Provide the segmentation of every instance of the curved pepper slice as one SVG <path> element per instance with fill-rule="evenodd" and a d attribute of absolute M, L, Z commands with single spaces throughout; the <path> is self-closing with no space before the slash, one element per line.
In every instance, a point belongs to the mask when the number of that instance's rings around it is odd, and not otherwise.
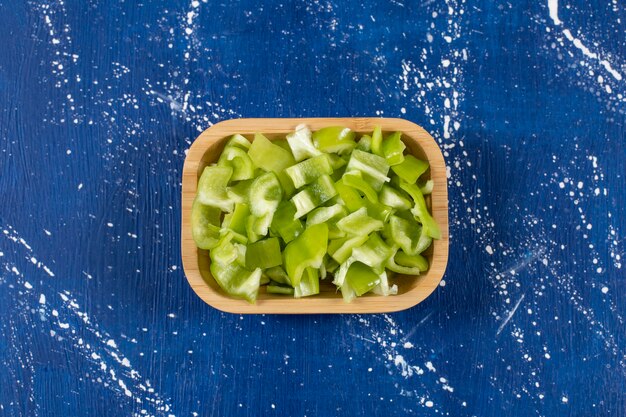
<path fill-rule="evenodd" d="M 355 170 L 360 171 L 363 175 L 363 179 L 371 185 L 376 191 L 380 190 L 383 184 L 390 181 L 389 177 L 387 175 L 390 167 L 384 157 L 358 150 L 353 150 L 346 168 L 346 172 L 350 172 Z"/>
<path fill-rule="evenodd" d="M 213 165 L 205 168 L 198 182 L 197 193 L 197 198 L 200 203 L 210 206 L 219 208 L 223 211 L 230 212 L 233 210 L 233 201 L 228 195 L 227 190 L 227 186 L 233 172 L 232 167 L 224 167 Z"/>
<path fill-rule="evenodd" d="M 361 171 L 354 171 L 346 172 L 342 178 L 343 184 L 349 186 L 358 190 L 363 193 L 368 200 L 374 203 L 378 202 L 378 197 L 375 190 L 364 180 Z"/>
<path fill-rule="evenodd" d="M 374 154 L 379 156 L 383 156 L 382 140 L 382 133 L 381 128 L 380 126 L 376 126 L 372 134 L 371 151 Z"/>
<path fill-rule="evenodd" d="M 365 234 L 363 235 L 347 238 L 342 238 L 329 241 L 328 251 L 331 256 L 337 263 L 341 264 L 345 262 L 352 254 L 353 249 L 361 245 L 367 241 L 369 235 Z"/>
<path fill-rule="evenodd" d="M 265 269 L 278 266 L 282 264 L 282 257 L 279 240 L 275 237 L 265 239 L 249 244 L 247 247 L 245 259 L 245 268 L 252 269 L 258 268 Z"/>
<path fill-rule="evenodd" d="M 225 147 L 229 147 L 233 146 L 238 147 L 244 150 L 248 150 L 250 148 L 251 144 L 249 140 L 240 134 L 235 134 L 228 140 L 225 146 Z"/>
<path fill-rule="evenodd" d="M 356 261 L 358 261 L 368 266 L 378 274 L 383 272 L 388 259 L 395 253 L 394 249 L 386 245 L 377 233 L 372 233 L 367 241 L 362 245 L 353 249 L 351 257 Z"/>
<path fill-rule="evenodd" d="M 324 152 L 341 154 L 349 152 L 357 145 L 354 140 L 355 136 L 355 132 L 348 128 L 337 126 L 331 126 L 333 127 L 328 127 L 318 130 L 312 134 L 312 139 L 315 146 Z"/>
<path fill-rule="evenodd" d="M 261 168 L 266 171 L 271 171 L 275 173 L 278 173 L 295 163 L 295 161 L 290 151 L 287 150 L 278 145 L 274 144 L 262 134 L 257 133 L 248 151 L 248 155 L 257 168 Z"/>
<path fill-rule="evenodd" d="M 382 221 L 373 218 L 367 215 L 367 209 L 364 207 L 337 221 L 337 225 L 339 229 L 351 235 L 367 235 L 374 231 L 382 229 L 384 225 Z"/>
<path fill-rule="evenodd" d="M 255 216 L 261 217 L 267 215 L 273 215 L 273 214 L 281 201 L 282 195 L 282 189 L 279 181 L 276 175 L 272 172 L 268 172 L 255 179 L 253 183 L 250 185 L 249 194 L 249 204 L 251 213 Z"/>
<path fill-rule="evenodd" d="M 359 141 L 357 142 L 356 149 L 367 152 L 370 152 L 371 150 L 372 141 L 372 137 L 368 135 L 363 135 Z"/>
<path fill-rule="evenodd" d="M 380 283 L 380 276 L 374 272 L 372 268 L 360 262 L 353 262 L 347 272 L 345 280 L 357 296 L 361 296 L 371 290 Z"/>
<path fill-rule="evenodd" d="M 204 205 L 195 199 L 192 206 L 191 221 L 193 238 L 197 246 L 201 249 L 207 250 L 212 248 L 217 244 L 220 237 L 220 227 L 219 227 L 221 212 L 219 208 Z"/>
<path fill-rule="evenodd" d="M 290 242 L 302 233 L 304 227 L 302 223 L 299 219 L 295 219 L 296 209 L 291 201 L 282 201 L 279 205 L 273 217 L 271 229 L 274 233 L 279 235 L 284 241 L 286 243 Z"/>
<path fill-rule="evenodd" d="M 402 251 L 398 251 L 394 257 L 396 263 L 403 266 L 410 267 L 418 268 L 422 272 L 427 271 L 429 266 L 428 260 L 424 256 L 420 255 L 410 255 Z"/>
<path fill-rule="evenodd" d="M 412 206 L 411 202 L 403 196 L 401 192 L 388 185 L 383 185 L 378 197 L 380 202 L 385 205 L 396 209 L 403 210 L 409 210 Z"/>
<path fill-rule="evenodd" d="M 350 212 L 353 212 L 364 206 L 363 205 L 360 195 L 357 190 L 353 187 L 346 185 L 343 179 L 341 179 L 335 182 L 335 187 L 341 200 L 345 206 Z"/>
<path fill-rule="evenodd" d="M 405 158 L 403 153 L 406 148 L 406 146 L 401 139 L 401 132 L 394 132 L 385 139 L 382 146 L 383 154 L 388 164 L 391 166 L 397 165 L 403 162 Z"/>
<path fill-rule="evenodd" d="M 428 170 L 429 166 L 428 162 L 418 159 L 411 155 L 405 155 L 403 162 L 397 165 L 391 167 L 392 171 L 396 173 L 400 178 L 410 184 L 414 184 L 421 175 Z"/>
<path fill-rule="evenodd" d="M 332 198 L 337 194 L 334 184 L 330 177 L 326 175 L 321 176 L 314 182 L 292 197 L 291 200 L 296 208 L 295 218 L 299 218 L 303 216 Z"/>
<path fill-rule="evenodd" d="M 314 225 L 307 229 L 299 236 L 287 245 L 283 251 L 284 263 L 285 269 L 293 286 L 296 287 L 300 282 L 305 269 L 309 267 L 316 268 L 320 267 L 327 249 L 328 239 L 328 226 L 322 223 Z"/>
<path fill-rule="evenodd" d="M 303 274 L 302 278 L 298 285 L 294 285 L 294 297 L 299 298 L 312 295 L 319 294 L 319 281 L 318 270 L 310 267 L 308 267 Z"/>
<path fill-rule="evenodd" d="M 317 156 L 323 153 L 313 145 L 311 138 L 312 134 L 308 127 L 303 124 L 301 124 L 295 127 L 295 132 L 288 134 L 286 137 L 294 157 L 296 161 L 301 161 L 307 158 Z"/>
<path fill-rule="evenodd" d="M 245 268 L 236 263 L 222 264 L 213 261 L 210 266 L 210 270 L 212 275 L 223 290 L 230 295 L 238 298 L 242 298 L 253 304 L 256 300 L 262 274 L 262 270 L 258 268 L 252 271 Z"/>
<path fill-rule="evenodd" d="M 420 237 L 422 229 L 415 221 L 409 221 L 394 215 L 392 215 L 385 227 L 385 235 L 387 239 L 407 253 L 413 255 L 417 254 L 417 247 Z"/>
<path fill-rule="evenodd" d="M 323 175 L 328 175 L 332 174 L 333 170 L 328 157 L 325 155 L 320 155 L 300 162 L 285 169 L 285 173 L 290 177 L 296 189 L 313 182 L 319 177 Z"/>
<path fill-rule="evenodd" d="M 233 173 L 230 179 L 232 181 L 237 181 L 250 179 L 254 177 L 254 166 L 252 161 L 245 150 L 235 146 L 227 146 L 223 151 L 218 161 L 218 166 L 229 166 L 233 169 Z"/>
<path fill-rule="evenodd" d="M 441 232 L 439 227 L 429 212 L 423 195 L 419 188 L 416 184 L 411 184 L 401 181 L 400 187 L 412 197 L 415 203 L 412 213 L 419 218 L 423 226 L 426 230 L 427 235 L 436 239 L 441 239 Z"/>

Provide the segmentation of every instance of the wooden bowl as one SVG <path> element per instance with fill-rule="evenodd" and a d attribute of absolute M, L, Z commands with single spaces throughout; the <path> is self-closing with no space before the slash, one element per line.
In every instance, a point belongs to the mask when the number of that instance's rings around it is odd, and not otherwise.
<path fill-rule="evenodd" d="M 443 156 L 435 140 L 421 127 L 404 119 L 388 118 L 286 118 L 282 119 L 260 118 L 256 119 L 237 119 L 220 122 L 202 132 L 189 149 L 183 168 L 182 193 L 182 257 L 184 270 L 189 283 L 198 296 L 213 307 L 226 312 L 244 314 L 270 313 L 275 314 L 331 313 L 377 313 L 397 311 L 409 308 L 421 302 L 435 290 L 444 274 L 448 257 L 448 206 L 446 170 Z M 433 217 L 441 227 L 442 239 L 434 240 L 432 246 L 426 253 L 430 266 L 427 272 L 419 276 L 407 276 L 397 275 L 392 281 L 398 285 L 398 294 L 386 297 L 372 294 L 357 298 L 350 303 L 344 302 L 336 287 L 328 280 L 320 281 L 320 295 L 296 299 L 289 296 L 268 294 L 261 289 L 256 304 L 250 304 L 246 301 L 232 298 L 224 293 L 210 274 L 208 251 L 198 249 L 193 241 L 190 221 L 192 204 L 196 193 L 198 180 L 205 166 L 216 161 L 221 153 L 226 139 L 237 132 L 252 140 L 254 132 L 261 132 L 270 139 L 283 138 L 300 123 L 306 124 L 314 131 L 327 126 L 345 126 L 360 134 L 371 133 L 376 125 L 380 125 L 384 133 L 401 131 L 408 151 L 419 158 L 428 160 L 430 168 L 426 175 L 434 180 L 434 190 L 431 197 L 427 197 Z"/>

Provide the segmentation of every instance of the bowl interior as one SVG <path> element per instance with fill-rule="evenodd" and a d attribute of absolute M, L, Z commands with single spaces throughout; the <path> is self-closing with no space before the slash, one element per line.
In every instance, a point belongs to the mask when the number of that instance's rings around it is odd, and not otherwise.
<path fill-rule="evenodd" d="M 205 167 L 217 161 L 230 135 L 228 135 L 213 143 L 205 151 L 198 165 L 197 173 L 197 179 L 199 179 Z M 204 280 L 213 290 L 222 294 L 227 297 L 211 275 L 209 268 L 210 262 L 208 251 L 196 248 L 199 270 Z M 397 274 L 389 282 L 398 286 L 398 294 L 403 294 L 412 291 L 425 278 L 427 273 L 418 276 Z M 329 279 L 320 281 L 320 294 L 314 297 L 319 298 L 342 298 L 341 293 L 337 291 L 337 287 Z M 407 147 L 407 152 L 419 159 L 428 160 L 427 155 L 417 141 L 403 135 L 403 141 Z M 260 300 L 276 299 L 277 298 L 284 299 L 284 296 L 265 293 L 265 287 L 261 287 L 258 298 Z M 270 140 L 285 139 L 285 133 L 262 133 Z M 433 244 L 423 254 L 428 260 L 430 266 L 433 262 Z M 433 208 L 431 195 L 424 196 L 429 209 Z M 420 178 L 432 179 L 430 167 Z M 254 134 L 244 132 L 242 135 L 252 142 Z M 371 130 L 365 131 L 356 130 L 358 136 L 365 134 L 371 134 Z M 375 294 L 368 293 L 364 297 L 380 297 Z M 394 132 L 382 130 L 384 136 Z"/>

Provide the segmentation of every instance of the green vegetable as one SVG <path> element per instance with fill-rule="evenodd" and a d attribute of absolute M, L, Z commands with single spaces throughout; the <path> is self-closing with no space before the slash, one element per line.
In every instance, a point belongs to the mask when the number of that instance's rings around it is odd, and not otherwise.
<path fill-rule="evenodd" d="M 391 167 L 392 171 L 398 175 L 401 179 L 410 184 L 414 184 L 420 176 L 428 170 L 429 166 L 428 162 L 423 161 L 418 159 L 411 155 L 405 155 L 403 161 L 399 164 Z"/>
<path fill-rule="evenodd" d="M 212 207 L 216 207 L 226 212 L 231 212 L 233 209 L 233 201 L 228 195 L 227 190 L 227 186 L 233 172 L 232 167 L 223 167 L 215 166 L 207 166 L 204 170 L 198 182 L 198 186 L 196 199 L 201 203 Z"/>
<path fill-rule="evenodd" d="M 353 131 L 347 128 L 336 126 L 332 127 L 328 127 L 320 129 L 312 134 L 312 139 L 316 148 L 324 152 L 342 154 L 349 152 L 356 146 L 354 139 L 356 135 Z"/>
<path fill-rule="evenodd" d="M 381 127 L 377 127 L 371 136 L 363 135 L 359 139 L 354 131 L 337 125 L 313 132 L 302 124 L 285 138 L 272 141 L 258 132 L 251 144 L 242 134 L 230 137 L 217 163 L 206 167 L 200 177 L 191 214 L 192 234 L 198 248 L 209 250 L 211 274 L 223 291 L 232 296 L 255 302 L 261 285 L 265 286 L 265 293 L 304 297 L 320 294 L 320 279 L 331 278 L 346 302 L 370 292 L 384 296 L 396 294 L 399 289 L 389 281 L 389 274 L 417 275 L 428 270 L 429 264 L 423 254 L 442 233 L 428 210 L 424 195 L 433 192 L 434 181 L 420 178 L 428 169 L 428 163 L 407 154 L 400 132 L 394 132 L 383 139 Z"/>
<path fill-rule="evenodd" d="M 249 244 L 247 247 L 245 260 L 246 268 L 251 269 L 259 268 L 266 269 L 278 266 L 282 264 L 282 255 L 278 238 L 273 237 L 271 238 L 265 239 Z"/>
<path fill-rule="evenodd" d="M 283 253 L 285 269 L 293 286 L 297 287 L 301 280 L 305 268 L 319 268 L 327 251 L 328 235 L 328 228 L 326 224 L 317 224 L 308 228 L 299 236 L 286 246 Z"/>
<path fill-rule="evenodd" d="M 248 151 L 248 154 L 255 166 L 267 171 L 278 173 L 295 163 L 293 156 L 290 152 L 275 144 L 268 140 L 264 135 L 257 133 Z"/>

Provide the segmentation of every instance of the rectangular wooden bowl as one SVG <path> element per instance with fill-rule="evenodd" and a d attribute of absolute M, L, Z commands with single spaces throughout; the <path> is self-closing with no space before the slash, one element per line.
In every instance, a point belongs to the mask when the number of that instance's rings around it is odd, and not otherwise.
<path fill-rule="evenodd" d="M 386 118 L 284 118 L 280 119 L 261 118 L 257 119 L 235 119 L 221 122 L 205 130 L 194 142 L 188 152 L 183 169 L 182 192 L 182 257 L 184 270 L 189 283 L 198 296 L 213 307 L 226 312 L 244 314 L 365 313 L 377 313 L 399 311 L 415 306 L 429 296 L 438 285 L 445 271 L 448 257 L 448 206 L 446 170 L 443 156 L 435 140 L 421 127 L 404 119 Z M 384 133 L 400 130 L 408 151 L 419 158 L 428 160 L 431 168 L 425 175 L 434 180 L 434 191 L 427 200 L 434 218 L 441 227 L 442 238 L 434 242 L 426 253 L 430 266 L 427 272 L 419 276 L 397 276 L 391 281 L 398 285 L 398 294 L 386 297 L 372 294 L 357 298 L 350 303 L 344 302 L 336 287 L 327 280 L 320 282 L 320 295 L 296 299 L 292 297 L 265 293 L 262 288 L 256 304 L 232 298 L 224 293 L 210 274 L 208 252 L 197 248 L 192 237 L 190 220 L 192 205 L 196 192 L 198 179 L 206 166 L 217 161 L 227 138 L 237 133 L 242 134 L 251 140 L 255 132 L 261 132 L 270 139 L 283 138 L 301 123 L 306 124 L 314 131 L 327 126 L 345 126 L 360 134 L 371 133 L 376 125 L 380 125 Z"/>

